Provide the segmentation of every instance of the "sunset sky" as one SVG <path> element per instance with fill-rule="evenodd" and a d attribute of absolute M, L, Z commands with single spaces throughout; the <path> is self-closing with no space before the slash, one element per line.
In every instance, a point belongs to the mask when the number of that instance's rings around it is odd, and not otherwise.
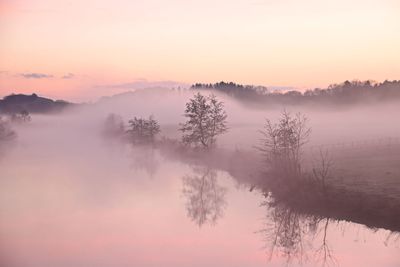
<path fill-rule="evenodd" d="M 200 1 L 180 0 L 84 0 L 0 0 L 0 97 L 12 93 L 37 93 L 50 97 L 78 101 L 96 100 L 100 96 L 109 95 L 139 87 L 163 85 L 172 86 L 202 82 L 232 81 L 245 84 L 305 88 L 324 87 L 332 83 L 356 79 L 382 81 L 386 79 L 400 79 L 400 1 L 396 0 L 231 0 L 204 0 Z"/>

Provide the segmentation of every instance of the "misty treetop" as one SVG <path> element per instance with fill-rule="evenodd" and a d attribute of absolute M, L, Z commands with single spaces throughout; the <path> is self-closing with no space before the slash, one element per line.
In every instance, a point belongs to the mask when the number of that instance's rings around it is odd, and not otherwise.
<path fill-rule="evenodd" d="M 184 144 L 198 146 L 205 148 L 213 147 L 216 143 L 216 137 L 228 131 L 226 119 L 228 118 L 224 108 L 223 102 L 219 101 L 214 95 L 205 96 L 197 92 L 186 104 L 185 114 L 184 115 L 187 119 L 186 123 L 181 124 L 182 140 Z"/>
<path fill-rule="evenodd" d="M 11 114 L 10 118 L 11 122 L 16 123 L 26 123 L 31 121 L 31 117 L 28 111 L 27 110 L 23 110 L 20 112 Z"/>
<path fill-rule="evenodd" d="M 154 118 L 154 117 L 150 115 L 148 119 L 134 117 L 132 120 L 129 120 L 128 124 L 128 129 L 127 131 L 128 137 L 133 144 L 146 144 L 153 143 L 157 134 L 161 132 L 160 127 L 158 123 Z"/>
<path fill-rule="evenodd" d="M 12 130 L 12 129 L 9 122 L 1 116 L 0 117 L 0 143 L 3 142 L 10 141 L 16 138 L 16 134 L 14 130 Z"/>
<path fill-rule="evenodd" d="M 268 94 L 269 91 L 268 91 L 267 87 L 262 86 L 244 85 L 238 84 L 231 82 L 227 83 L 222 81 L 214 84 L 207 84 L 197 83 L 191 86 L 192 89 L 214 89 L 232 96 L 239 97 L 248 97 Z"/>
<path fill-rule="evenodd" d="M 312 89 L 302 92 L 294 90 L 286 91 L 272 91 L 263 86 L 243 85 L 230 82 L 221 82 L 213 84 L 196 83 L 191 86 L 191 89 L 200 90 L 215 90 L 226 94 L 237 99 L 251 103 L 268 104 L 288 104 L 292 105 L 311 104 L 326 104 L 345 105 L 361 103 L 367 103 L 372 102 L 400 100 L 400 80 L 386 81 L 379 83 L 375 83 L 371 81 L 361 81 L 356 80 L 352 81 L 348 81 L 338 84 L 333 84 L 324 89 L 318 88 Z"/>
<path fill-rule="evenodd" d="M 282 181 L 290 179 L 291 180 L 301 178 L 301 170 L 300 166 L 301 162 L 301 148 L 308 142 L 311 131 L 307 124 L 307 118 L 300 113 L 293 115 L 287 111 L 283 111 L 277 123 L 274 123 L 267 118 L 265 123 L 264 128 L 261 132 L 263 136 L 261 148 L 259 148 L 265 156 L 269 169 L 273 176 Z"/>
<path fill-rule="evenodd" d="M 110 113 L 107 117 L 104 123 L 103 128 L 103 134 L 108 137 L 122 137 L 125 133 L 125 128 L 124 124 L 123 119 L 120 115 L 112 113 Z"/>

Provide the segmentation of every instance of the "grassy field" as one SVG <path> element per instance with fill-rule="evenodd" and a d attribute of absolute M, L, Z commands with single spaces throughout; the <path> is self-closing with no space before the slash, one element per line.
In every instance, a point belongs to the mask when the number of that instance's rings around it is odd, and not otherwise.
<path fill-rule="evenodd" d="M 339 147 L 329 150 L 329 156 L 332 160 L 332 164 L 327 181 L 329 187 L 327 193 L 323 193 L 317 184 L 310 184 L 305 178 L 304 185 L 299 184 L 290 195 L 292 199 L 290 205 L 302 212 L 335 219 L 351 221 L 363 224 L 373 228 L 383 228 L 395 231 L 400 231 L 400 146 L 382 147 L 364 146 L 359 148 L 349 147 Z M 161 151 L 170 158 L 174 158 L 190 164 L 197 164 L 228 172 L 240 184 L 247 185 L 250 190 L 258 189 L 265 193 L 274 192 L 269 183 L 277 178 L 266 176 L 267 166 L 260 154 L 253 150 L 231 150 L 219 149 L 211 151 L 193 151 L 183 148 L 177 149 L 175 143 L 161 145 Z M 304 158 L 305 164 L 303 169 L 306 177 L 312 177 L 312 167 L 318 167 L 318 159 L 308 155 Z"/>
<path fill-rule="evenodd" d="M 342 186 L 352 190 L 370 194 L 380 194 L 391 198 L 396 199 L 400 202 L 400 145 L 384 146 L 375 146 L 367 146 L 359 148 L 339 148 L 331 150 L 332 167 L 331 172 L 330 183 L 338 186 Z"/>

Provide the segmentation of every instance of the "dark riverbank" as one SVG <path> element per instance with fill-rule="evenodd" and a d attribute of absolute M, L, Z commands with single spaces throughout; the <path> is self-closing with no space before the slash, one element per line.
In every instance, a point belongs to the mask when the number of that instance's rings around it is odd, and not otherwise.
<path fill-rule="evenodd" d="M 346 184 L 342 184 L 335 179 L 328 183 L 324 189 L 316 182 L 304 175 L 305 178 L 291 183 L 277 183 L 274 177 L 269 176 L 262 158 L 256 151 L 231 151 L 220 149 L 210 151 L 194 150 L 184 148 L 172 141 L 157 143 L 157 147 L 164 156 L 190 164 L 197 165 L 204 165 L 210 168 L 217 169 L 228 173 L 241 184 L 248 186 L 249 190 L 259 190 L 266 196 L 272 197 L 269 205 L 285 205 L 300 213 L 363 224 L 370 228 L 382 228 L 400 233 L 400 187 L 398 189 L 399 195 L 386 195 L 378 186 L 376 191 L 365 192 L 357 187 Z"/>

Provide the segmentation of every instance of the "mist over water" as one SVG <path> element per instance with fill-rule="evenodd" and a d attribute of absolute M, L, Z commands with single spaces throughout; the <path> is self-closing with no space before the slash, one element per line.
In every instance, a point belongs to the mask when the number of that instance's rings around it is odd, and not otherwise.
<path fill-rule="evenodd" d="M 182 1 L 178 0 L 99 0 L 0 0 L 0 267 L 272 267 L 291 266 L 400 267 L 400 65 L 400 0 L 273 1 L 261 0 Z"/>
<path fill-rule="evenodd" d="M 259 190 L 249 191 L 249 186 L 226 172 L 209 166 L 198 166 L 170 158 L 155 148 L 135 147 L 128 143 L 105 138 L 102 134 L 104 120 L 110 112 L 121 115 L 125 123 L 134 117 L 154 116 L 161 126 L 161 136 L 180 139 L 179 124 L 184 121 L 185 104 L 195 92 L 182 90 L 146 90 L 102 99 L 98 102 L 55 115 L 33 115 L 30 124 L 14 126 L 19 138 L 3 154 L 0 161 L 0 261 L 2 266 L 34 267 L 117 266 L 281 266 L 288 262 L 287 247 L 276 246 L 274 256 L 269 260 L 271 238 L 279 232 L 276 227 L 280 217 L 271 215 L 288 214 L 292 211 L 272 209 L 264 205 L 265 197 Z M 259 144 L 260 134 L 265 118 L 276 120 L 284 108 L 292 113 L 301 112 L 307 116 L 312 133 L 305 149 L 308 154 L 321 147 L 332 151 L 341 175 L 350 171 L 340 161 L 340 153 L 349 147 L 374 147 L 374 153 L 381 153 L 385 162 L 371 161 L 352 171 L 355 176 L 363 175 L 362 169 L 372 166 L 377 177 L 368 178 L 369 184 L 375 179 L 388 179 L 391 188 L 399 184 L 400 170 L 386 162 L 399 163 L 400 125 L 396 120 L 400 115 L 398 104 L 379 104 L 335 110 L 307 107 L 268 107 L 261 109 L 249 107 L 224 95 L 216 95 L 224 102 L 228 118 L 229 132 L 218 139 L 218 147 L 231 151 L 240 150 L 259 153 L 254 147 Z M 311 232 L 308 219 L 300 216 L 294 222 L 297 231 L 303 236 L 301 258 L 295 248 L 298 239 L 286 236 L 293 245 L 291 265 L 315 266 L 323 263 L 324 252 L 320 244 L 328 244 L 332 257 L 327 262 L 341 266 L 400 266 L 398 236 L 385 229 L 371 230 L 360 224 L 332 221 L 327 228 L 324 220 L 320 220 Z M 368 149 L 359 151 L 354 161 L 371 155 Z"/>
<path fill-rule="evenodd" d="M 219 139 L 219 143 L 223 145 L 247 145 L 256 143 L 260 138 L 259 132 L 262 128 L 266 118 L 276 120 L 284 109 L 294 114 L 300 112 L 307 116 L 312 132 L 310 143 L 319 145 L 340 142 L 367 141 L 372 139 L 387 138 L 397 138 L 400 134 L 400 126 L 395 120 L 400 114 L 398 103 L 375 103 L 371 106 L 362 104 L 334 109 L 330 107 L 325 109 L 320 107 L 301 106 L 267 105 L 263 108 L 249 106 L 224 94 L 213 91 L 202 90 L 203 95 L 213 94 L 223 101 L 227 112 L 230 131 Z M 106 116 L 110 113 L 120 114 L 126 121 L 135 116 L 142 117 L 154 116 L 163 128 L 163 135 L 179 138 L 180 133 L 177 132 L 178 124 L 184 121 L 183 115 L 186 101 L 195 94 L 195 90 L 187 90 L 149 89 L 147 90 L 140 90 L 130 93 L 126 93 L 107 98 L 102 98 L 99 102 L 80 111 L 78 116 L 82 119 L 83 124 L 97 123 L 101 124 Z"/>

